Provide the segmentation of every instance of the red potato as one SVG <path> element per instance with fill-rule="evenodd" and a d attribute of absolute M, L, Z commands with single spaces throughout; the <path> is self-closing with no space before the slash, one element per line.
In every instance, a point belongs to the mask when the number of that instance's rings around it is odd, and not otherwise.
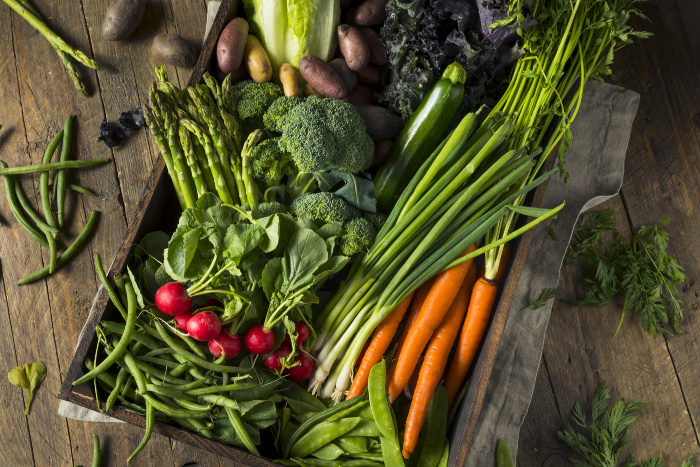
<path fill-rule="evenodd" d="M 338 26 L 337 30 L 340 50 L 346 61 L 348 68 L 354 71 L 364 68 L 369 64 L 370 58 L 370 50 L 366 40 L 359 30 L 346 24 Z"/>
<path fill-rule="evenodd" d="M 364 37 L 369 47 L 370 55 L 370 62 L 380 66 L 388 63 L 388 57 L 386 52 L 386 48 L 382 42 L 381 37 L 377 31 L 371 28 L 363 26 L 359 26 L 358 29 Z"/>
<path fill-rule="evenodd" d="M 352 91 L 355 87 L 358 81 L 357 74 L 352 70 L 348 68 L 346 61 L 342 58 L 338 58 L 333 60 L 328 63 L 340 76 L 344 83 L 348 93 Z"/>
<path fill-rule="evenodd" d="M 388 155 L 391 150 L 392 144 L 393 146 L 393 141 L 389 139 L 384 139 L 376 142 L 375 145 L 375 153 L 373 162 L 371 168 L 379 167 L 384 161 Z"/>
<path fill-rule="evenodd" d="M 302 76 L 312 88 L 326 97 L 344 99 L 347 95 L 347 90 L 342 79 L 335 70 L 322 59 L 313 55 L 306 55 L 300 59 L 299 67 Z"/>
<path fill-rule="evenodd" d="M 366 104 L 373 105 L 377 103 L 374 97 L 374 93 L 371 87 L 367 85 L 362 83 L 358 83 L 352 91 L 348 93 L 347 98 L 349 103 L 354 104 Z"/>
<path fill-rule="evenodd" d="M 385 107 L 362 104 L 355 104 L 353 106 L 363 120 L 366 126 L 366 130 L 369 135 L 375 142 L 386 139 L 392 139 L 396 137 L 404 126 L 402 118 Z"/>
<path fill-rule="evenodd" d="M 247 21 L 243 18 L 237 17 L 232 20 L 223 30 L 218 40 L 216 53 L 217 61 L 220 70 L 227 74 L 241 67 L 243 57 L 249 29 Z"/>
<path fill-rule="evenodd" d="M 381 81 L 381 72 L 377 66 L 371 63 L 370 62 L 367 66 L 362 69 L 356 71 L 358 78 L 359 82 L 371 85 L 379 84 Z"/>
<path fill-rule="evenodd" d="M 386 20 L 386 14 L 385 7 L 389 0 L 366 0 L 356 8 L 355 19 L 358 25 L 365 26 L 373 26 L 381 24 Z"/>

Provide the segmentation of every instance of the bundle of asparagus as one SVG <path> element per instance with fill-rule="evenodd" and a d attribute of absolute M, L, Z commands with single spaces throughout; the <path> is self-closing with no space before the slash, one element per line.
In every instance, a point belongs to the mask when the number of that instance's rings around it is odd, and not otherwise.
<path fill-rule="evenodd" d="M 27 0 L 5 0 L 3 1 L 21 16 L 46 38 L 61 58 L 75 86 L 83 95 L 88 96 L 87 91 L 69 57 L 70 56 L 87 67 L 98 71 L 100 68 L 94 59 L 89 58 L 87 55 L 71 46 L 64 40 L 48 27 L 39 13 Z"/>
<path fill-rule="evenodd" d="M 231 78 L 227 77 L 221 85 L 207 72 L 203 77 L 205 83 L 180 90 L 169 81 L 163 66 L 156 68 L 158 82 L 152 86 L 150 93 L 150 109 L 145 110 L 145 118 L 163 157 L 183 209 L 195 206 L 198 197 L 207 192 L 215 193 L 224 203 L 233 204 L 249 203 L 254 206 L 255 188 L 244 167 L 247 153 L 256 142 L 254 138 L 242 143 L 240 127 L 235 111 L 235 107 L 230 90 Z"/>

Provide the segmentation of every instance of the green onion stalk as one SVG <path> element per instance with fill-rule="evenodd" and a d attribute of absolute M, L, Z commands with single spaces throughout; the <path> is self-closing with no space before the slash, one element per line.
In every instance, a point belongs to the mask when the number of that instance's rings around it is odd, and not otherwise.
<path fill-rule="evenodd" d="M 516 150 L 507 148 L 509 141 L 514 137 L 515 126 L 509 118 L 494 119 L 477 128 L 478 120 L 476 114 L 469 114 L 422 166 L 400 198 L 369 251 L 354 263 L 346 283 L 314 322 L 318 335 L 313 350 L 317 352 L 318 365 L 310 390 L 325 397 L 341 398 L 349 382 L 354 363 L 367 339 L 379 323 L 409 294 L 429 278 L 449 267 L 469 246 L 477 242 L 506 214 L 517 207 L 511 206 L 514 200 L 537 186 L 554 172 L 544 174 L 522 188 L 518 186 L 520 178 L 533 168 L 540 150 L 529 152 L 524 148 Z M 537 218 L 512 235 L 518 235 L 557 213 L 564 204 L 552 209 L 534 209 L 527 213 Z M 469 259 L 498 244 L 494 243 L 462 258 Z"/>
<path fill-rule="evenodd" d="M 643 16 L 633 5 L 645 0 L 536 0 L 530 10 L 538 24 L 520 32 L 526 52 L 518 61 L 513 70 L 508 88 L 488 118 L 495 119 L 505 116 L 512 118 L 519 134 L 508 143 L 510 148 L 527 147 L 530 151 L 540 146 L 544 149 L 536 164 L 521 181 L 522 186 L 534 179 L 550 153 L 560 143 L 558 154 L 558 168 L 561 177 L 566 181 L 569 175 L 565 170 L 566 154 L 572 143 L 571 125 L 579 110 L 585 85 L 591 79 L 601 80 L 612 73 L 610 67 L 617 49 L 632 42 L 633 37 L 644 38 L 649 37 L 649 33 L 632 29 L 627 23 L 631 15 Z M 508 234 L 516 225 L 518 213 L 512 210 L 486 235 L 486 241 L 493 241 Z M 495 26 L 519 23 L 523 20 L 523 0 L 513 0 L 509 6 L 510 15 Z M 485 254 L 486 277 L 493 277 L 498 269 L 502 252 L 501 248 Z M 520 206 L 525 202 L 525 196 L 520 196 L 513 204 Z"/>
<path fill-rule="evenodd" d="M 626 24 L 630 14 L 641 14 L 631 7 L 639 0 L 535 0 L 530 11 L 539 24 L 520 32 L 526 52 L 516 63 L 507 92 L 479 127 L 475 115 L 468 115 L 423 165 L 402 195 L 369 251 L 355 261 L 345 284 L 314 321 L 318 336 L 313 347 L 319 362 L 309 390 L 340 401 L 349 383 L 355 361 L 373 330 L 406 296 L 433 275 L 481 254 L 486 254 L 487 273 L 498 268 L 503 245 L 558 212 L 564 205 L 548 210 L 522 207 L 526 194 L 558 169 L 540 175 L 540 170 L 548 154 L 564 138 L 559 155 L 559 171 L 565 178 L 564 155 L 571 143 L 570 125 L 578 110 L 586 81 L 608 75 L 615 50 L 631 41 L 632 36 L 647 37 L 646 33 L 633 31 Z M 511 16 L 500 24 L 521 23 L 523 0 L 513 0 L 510 4 Z M 458 257 L 472 244 L 484 238 L 484 245 L 468 255 Z M 518 214 L 535 219 L 516 229 Z M 563 101 L 573 91 L 574 96 L 567 105 Z"/>

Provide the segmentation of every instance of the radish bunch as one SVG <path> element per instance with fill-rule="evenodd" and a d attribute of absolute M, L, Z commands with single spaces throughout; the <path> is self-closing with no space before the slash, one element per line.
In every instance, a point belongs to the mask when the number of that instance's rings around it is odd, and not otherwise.
<path fill-rule="evenodd" d="M 292 353 L 290 348 L 291 342 L 289 335 L 286 335 L 282 345 L 270 353 L 274 345 L 274 334 L 270 331 L 266 331 L 262 325 L 257 325 L 249 330 L 244 339 L 247 348 L 253 353 L 261 354 L 270 352 L 263 360 L 265 367 L 274 372 L 279 373 L 282 369 L 282 360 L 286 358 Z M 307 353 L 300 353 L 295 356 L 291 367 L 285 369 L 284 374 L 289 380 L 297 382 L 305 380 L 309 378 L 313 372 L 314 366 L 314 361 Z M 309 335 L 309 329 L 307 324 L 303 322 L 299 322 L 295 324 L 295 329 L 297 336 L 296 344 L 300 348 Z M 267 347 L 263 347 L 259 345 L 264 340 L 265 345 L 268 345 L 269 334 L 272 336 L 272 343 Z M 265 352 L 256 352 L 264 349 L 268 350 Z"/>

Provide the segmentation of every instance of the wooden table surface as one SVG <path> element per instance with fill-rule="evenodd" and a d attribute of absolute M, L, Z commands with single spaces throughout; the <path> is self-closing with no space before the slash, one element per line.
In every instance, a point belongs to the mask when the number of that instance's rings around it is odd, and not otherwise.
<path fill-rule="evenodd" d="M 92 96 L 88 99 L 77 93 L 49 42 L 5 5 L 0 3 L 0 124 L 0 155 L 10 166 L 41 162 L 44 148 L 70 113 L 77 117 L 73 156 L 82 159 L 109 157 L 115 162 L 95 169 L 73 171 L 70 180 L 99 192 L 98 198 L 69 194 L 65 246 L 76 236 L 94 209 L 101 215 L 88 244 L 75 259 L 47 280 L 18 288 L 17 279 L 44 266 L 48 260 L 47 252 L 30 239 L 10 217 L 6 198 L 0 195 L 0 264 L 0 369 L 3 374 L 15 366 L 41 359 L 47 364 L 48 376 L 36 395 L 30 417 L 23 416 L 26 394 L 0 376 L 0 466 L 91 465 L 93 432 L 102 440 L 104 465 L 123 465 L 143 434 L 141 429 L 121 424 L 86 423 L 63 418 L 57 414 L 60 373 L 67 368 L 99 283 L 92 262 L 92 253 L 99 252 L 107 266 L 117 250 L 158 152 L 146 130 L 130 133 L 126 143 L 112 151 L 96 140 L 102 120 L 116 121 L 120 112 L 145 105 L 155 64 L 148 51 L 153 35 L 167 32 L 176 33 L 199 45 L 205 28 L 205 0 L 148 0 L 146 17 L 129 42 L 103 42 L 100 31 L 108 0 L 35 0 L 35 4 L 48 23 L 70 43 L 94 56 L 103 68 L 99 74 L 78 66 Z M 524 466 L 567 466 L 568 449 L 555 438 L 562 416 L 569 416 L 575 400 L 589 401 L 598 383 L 606 380 L 614 399 L 641 399 L 653 403 L 633 426 L 632 442 L 635 459 L 643 459 L 663 453 L 665 465 L 678 465 L 690 452 L 700 453 L 696 422 L 700 417 L 700 366 L 696 363 L 700 345 L 700 317 L 697 312 L 698 288 L 694 283 L 700 272 L 700 220 L 695 211 L 700 202 L 700 71 L 695 63 L 675 0 L 652 0 L 641 6 L 652 22 L 633 21 L 637 27 L 653 31 L 654 37 L 625 48 L 616 58 L 615 71 L 629 87 L 643 95 L 627 154 L 626 174 L 622 193 L 601 207 L 614 207 L 619 228 L 626 234 L 668 215 L 672 254 L 679 259 L 688 277 L 679 294 L 687 306 L 682 335 L 651 340 L 633 320 L 625 320 L 617 338 L 612 337 L 619 318 L 620 303 L 597 309 L 574 309 L 557 300 L 552 314 L 532 404 L 521 432 L 517 461 Z M 234 463 L 156 434 L 132 465 L 139 466 L 222 466 Z M 571 298 L 579 292 L 577 279 L 580 271 L 567 265 L 562 272 L 559 297 Z M 33 202 L 37 202 L 38 177 L 24 176 L 21 184 Z M 184 86 L 191 70 L 167 68 L 172 81 Z"/>

